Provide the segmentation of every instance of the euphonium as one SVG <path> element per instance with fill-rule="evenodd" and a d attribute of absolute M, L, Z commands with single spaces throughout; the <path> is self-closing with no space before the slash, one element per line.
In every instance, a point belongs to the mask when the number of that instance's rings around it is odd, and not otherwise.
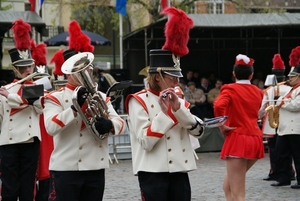
<path fill-rule="evenodd" d="M 80 82 L 80 86 L 75 89 L 72 97 L 72 101 L 75 108 L 78 112 L 87 128 L 92 135 L 95 140 L 99 142 L 106 138 L 109 134 L 108 133 L 104 134 L 100 134 L 95 127 L 96 117 L 103 117 L 108 118 L 108 108 L 106 103 L 99 91 L 97 89 L 97 85 L 94 81 L 90 72 L 90 68 L 92 68 L 91 64 L 95 56 L 91 53 L 86 52 L 84 53 L 79 53 L 73 56 L 67 60 L 64 64 L 69 69 L 65 69 L 67 72 L 67 74 L 71 74 L 73 80 L 79 84 Z M 83 86 L 89 92 L 86 99 L 87 108 L 83 112 L 77 101 L 77 93 Z"/>

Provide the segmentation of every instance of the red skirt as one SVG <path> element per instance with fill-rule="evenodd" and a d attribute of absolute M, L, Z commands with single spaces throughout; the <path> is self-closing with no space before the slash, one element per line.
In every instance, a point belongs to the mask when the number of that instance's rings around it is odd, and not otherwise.
<path fill-rule="evenodd" d="M 262 136 L 256 135 L 246 135 L 232 132 L 232 133 L 228 135 L 225 139 L 220 155 L 220 159 L 224 160 L 228 158 L 236 158 L 255 159 L 259 159 L 264 157 L 264 147 L 262 139 Z"/>

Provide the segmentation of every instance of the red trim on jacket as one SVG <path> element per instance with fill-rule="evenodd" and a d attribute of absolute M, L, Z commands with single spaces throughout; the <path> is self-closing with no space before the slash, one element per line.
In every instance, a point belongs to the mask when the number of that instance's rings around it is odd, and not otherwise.
<path fill-rule="evenodd" d="M 58 114 L 57 114 L 53 116 L 52 121 L 59 125 L 60 127 L 64 127 L 65 125 L 61 120 L 57 119 Z"/>
<path fill-rule="evenodd" d="M 146 105 L 142 99 L 143 98 L 141 98 L 137 95 L 144 93 L 148 91 L 144 89 L 134 94 L 130 94 L 126 97 L 125 102 L 125 109 L 128 114 L 129 112 L 128 104 L 130 99 L 130 98 L 134 97 L 143 107 L 148 114 L 148 110 Z"/>
<path fill-rule="evenodd" d="M 51 100 L 57 104 L 57 105 L 61 105 L 60 101 L 54 96 L 50 95 L 53 93 L 51 93 L 47 94 L 44 98 L 44 99 L 48 99 Z"/>
<path fill-rule="evenodd" d="M 153 132 L 151 128 L 151 124 L 147 129 L 146 137 L 147 136 L 149 136 L 161 138 L 165 135 L 162 134 L 157 132 Z"/>
<path fill-rule="evenodd" d="M 22 104 L 21 102 L 20 106 L 24 105 L 28 105 L 28 101 L 26 99 L 22 98 L 22 92 L 23 84 L 19 89 L 17 93 L 17 95 L 19 95 L 22 101 Z M 11 116 L 15 114 L 20 111 L 21 111 L 26 108 L 29 106 L 22 108 L 11 108 L 10 115 Z M 15 83 L 15 80 L 14 81 Z"/>

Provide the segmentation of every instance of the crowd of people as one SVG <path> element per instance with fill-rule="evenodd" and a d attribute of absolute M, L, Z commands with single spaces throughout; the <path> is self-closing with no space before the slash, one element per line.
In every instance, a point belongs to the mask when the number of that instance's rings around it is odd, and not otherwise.
<path fill-rule="evenodd" d="M 163 10 L 165 15 L 171 14 L 165 28 L 166 41 L 162 49 L 150 49 L 150 64 L 147 70 L 145 89 L 127 96 L 125 102 L 131 141 L 133 174 L 137 176 L 142 200 L 149 201 L 191 201 L 191 187 L 188 173 L 196 169 L 196 165 L 192 139 L 202 138 L 205 130 L 205 119 L 227 116 L 227 121 L 213 126 L 219 128 L 225 140 L 219 158 L 226 161 L 226 169 L 223 185 L 223 190 L 227 201 L 244 201 L 246 192 L 246 173 L 258 160 L 264 157 L 263 134 L 269 136 L 268 141 L 271 167 L 266 180 L 276 180 L 270 185 L 274 187 L 290 185 L 294 189 L 300 189 L 300 131 L 297 119 L 300 109 L 300 46 L 293 49 L 290 58 L 291 70 L 286 81 L 283 63 L 279 54 L 274 55 L 272 73 L 273 83 L 268 85 L 267 78 L 262 87 L 255 86 L 252 82 L 254 74 L 254 59 L 240 53 L 234 58 L 232 75 L 234 79 L 233 83 L 225 84 L 213 74 L 207 77 L 200 77 L 199 73 L 188 70 L 184 78 L 180 64 L 180 58 L 188 53 L 187 43 L 189 30 L 194 22 L 182 11 L 173 7 Z M 126 125 L 124 120 L 120 117 L 106 93 L 107 89 L 116 82 L 109 74 L 104 73 L 100 66 L 93 65 L 94 60 L 93 47 L 74 19 L 69 25 L 70 40 L 68 50 L 60 50 L 54 54 L 50 62 L 55 64 L 53 88 L 46 88 L 46 84 L 36 84 L 44 78 L 49 81 L 46 57 L 47 52 L 44 44 L 35 45 L 30 36 L 31 26 L 22 20 L 17 20 L 12 27 L 16 44 L 9 52 L 15 77 L 14 81 L 0 88 L 0 120 L 1 124 L 0 147 L 0 163 L 2 187 L 2 201 L 59 201 L 74 200 L 102 201 L 105 187 L 105 169 L 109 167 L 108 136 L 122 134 Z M 261 129 L 257 123 L 259 117 L 264 122 Z M 296 183 L 291 185 L 291 181 L 296 179 Z"/>
<path fill-rule="evenodd" d="M 202 77 L 198 80 L 199 73 L 196 71 L 189 70 L 186 72 L 186 76 L 182 77 L 179 81 L 179 85 L 182 90 L 184 94 L 185 99 L 191 104 L 189 108 L 193 114 L 202 119 L 214 118 L 213 108 L 215 99 L 216 99 L 220 92 L 220 90 L 223 84 L 222 80 L 215 77 L 215 74 L 212 73 L 209 77 Z"/>

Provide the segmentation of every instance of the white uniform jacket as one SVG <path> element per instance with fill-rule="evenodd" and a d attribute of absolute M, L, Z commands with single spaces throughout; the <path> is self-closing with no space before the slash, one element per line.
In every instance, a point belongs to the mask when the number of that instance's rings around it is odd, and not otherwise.
<path fill-rule="evenodd" d="M 283 96 L 279 97 L 279 98 L 276 104 L 280 106 L 279 113 L 279 123 L 278 130 L 277 132 L 279 136 L 281 136 L 289 134 L 295 134 L 300 135 L 300 120 L 299 122 L 300 116 L 300 85 L 297 85 L 292 88 L 290 92 L 289 92 Z"/>
<path fill-rule="evenodd" d="M 186 172 L 196 169 L 196 165 L 193 153 L 193 149 L 190 142 L 189 134 L 199 137 L 204 133 L 204 128 L 198 124 L 193 130 L 189 130 L 196 124 L 196 119 L 201 123 L 203 122 L 188 111 L 189 103 L 182 99 L 179 99 L 181 105 L 179 111 L 173 112 L 169 107 L 168 115 L 164 114 L 161 110 L 158 100 L 159 96 L 149 89 L 147 90 L 143 90 L 135 94 L 132 94 L 127 97 L 125 102 L 125 106 L 128 112 L 128 120 L 130 131 L 132 152 L 133 172 L 136 176 L 139 171 L 154 172 Z"/>
<path fill-rule="evenodd" d="M 274 135 L 275 133 L 275 129 L 270 127 L 268 117 L 269 119 L 269 114 L 264 110 L 270 105 L 275 105 L 274 98 L 277 93 L 277 86 L 272 86 L 265 89 L 263 98 L 260 110 L 259 111 L 259 119 L 263 118 L 263 122 L 262 130 L 263 134 L 268 135 Z M 285 85 L 279 85 L 279 96 L 283 96 L 290 91 L 292 87 Z"/>
<path fill-rule="evenodd" d="M 1 126 L 0 145 L 4 145 L 20 143 L 24 143 L 33 142 L 33 137 L 38 137 L 40 140 L 39 118 L 39 114 L 41 114 L 43 110 L 42 109 L 40 100 L 36 100 L 33 105 L 29 105 L 26 99 L 22 98 L 22 84 L 17 84 L 12 87 L 8 89 L 9 94 L 7 98 L 1 95 L 0 96 L 0 122 Z M 29 83 L 32 84 L 32 82 Z"/>
<path fill-rule="evenodd" d="M 110 167 L 109 166 L 108 159 L 109 154 L 108 151 L 108 141 L 106 137 L 101 143 L 96 142 L 85 126 L 79 114 L 75 117 L 71 108 L 73 91 L 77 87 L 67 84 L 67 86 L 60 90 L 48 94 L 44 100 L 44 121 L 47 133 L 53 136 L 54 144 L 54 149 L 51 155 L 49 169 L 59 171 L 73 171 L 96 170 Z M 106 100 L 109 111 L 109 118 L 113 123 L 115 134 L 119 134 L 123 132 L 125 126 L 124 122 L 115 111 L 111 103 L 104 93 L 101 93 L 102 97 Z"/>

